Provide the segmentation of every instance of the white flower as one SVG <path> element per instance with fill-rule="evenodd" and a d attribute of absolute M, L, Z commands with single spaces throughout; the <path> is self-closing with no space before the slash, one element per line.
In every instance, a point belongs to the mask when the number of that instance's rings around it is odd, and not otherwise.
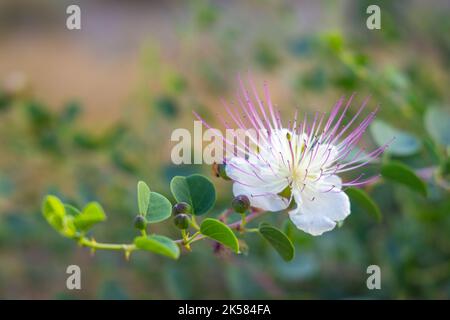
<path fill-rule="evenodd" d="M 274 212 L 289 208 L 289 217 L 298 228 L 312 235 L 319 235 L 334 228 L 338 222 L 344 220 L 350 213 L 350 204 L 348 196 L 342 191 L 343 187 L 363 184 L 370 180 L 360 181 L 361 176 L 352 181 L 343 183 L 337 174 L 362 167 L 381 154 L 386 146 L 377 149 L 368 154 L 357 152 L 349 161 L 349 156 L 360 139 L 365 130 L 374 118 L 375 112 L 373 112 L 351 131 L 350 128 L 366 105 L 366 100 L 352 119 L 343 127 L 342 121 L 353 97 L 346 103 L 342 113 L 343 99 L 339 100 L 326 120 L 323 115 L 316 114 L 312 123 L 308 124 L 306 117 L 301 122 L 297 122 L 297 113 L 288 126 L 283 127 L 279 114 L 273 106 L 266 85 L 265 90 L 266 106 L 258 97 L 252 83 L 252 89 L 257 103 L 253 102 L 241 83 L 243 97 L 237 97 L 243 114 L 242 118 L 227 105 L 225 110 L 241 129 L 255 129 L 259 132 L 256 149 L 249 149 L 246 142 L 238 139 L 238 148 L 247 152 L 246 156 L 233 156 L 225 160 L 227 175 L 234 181 L 233 192 L 235 196 L 245 195 L 249 198 L 252 207 Z"/>

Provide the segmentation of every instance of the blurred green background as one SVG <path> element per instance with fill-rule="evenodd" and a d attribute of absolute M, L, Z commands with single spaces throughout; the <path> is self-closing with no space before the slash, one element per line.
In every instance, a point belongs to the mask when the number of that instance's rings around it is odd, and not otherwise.
<path fill-rule="evenodd" d="M 446 1 L 256 1 L 104 1 L 8 0 L 0 4 L 0 298 L 73 299 L 273 298 L 278 299 L 329 298 L 450 298 L 450 260 L 449 131 L 450 4 Z M 127 263 L 119 252 L 98 252 L 94 255 L 53 231 L 41 216 L 40 205 L 44 194 L 51 193 L 80 206 L 91 200 L 99 201 L 107 211 L 108 221 L 95 228 L 96 240 L 125 243 L 136 235 L 132 222 L 137 210 L 135 184 L 144 179 L 154 190 L 169 196 L 168 183 L 173 176 L 200 172 L 211 176 L 208 166 L 174 166 L 170 160 L 170 133 L 176 128 L 193 128 L 193 109 L 211 121 L 222 114 L 220 98 L 232 101 L 236 87 L 236 74 L 250 71 L 256 83 L 269 82 L 273 97 L 287 120 L 297 107 L 306 112 L 327 111 L 340 96 L 357 92 L 357 103 L 371 94 L 370 108 L 381 105 L 378 119 L 399 131 L 407 146 L 396 153 L 396 147 L 383 158 L 395 159 L 422 173 L 429 188 L 426 198 L 403 186 L 390 183 L 378 184 L 367 190 L 381 208 L 383 220 L 380 224 L 356 205 L 342 227 L 317 238 L 291 229 L 297 252 L 294 262 L 285 263 L 260 238 L 247 235 L 248 255 L 217 257 L 207 241 L 195 245 L 192 253 L 184 255 L 176 262 L 144 252 L 135 253 Z M 70 4 L 80 4 L 82 30 L 67 31 L 65 9 Z M 218 204 L 212 215 L 218 214 L 231 200 L 231 184 L 212 177 L 219 194 Z M 82 271 L 82 290 L 66 290 L 66 266 L 78 264 Z M 366 268 L 372 264 L 380 265 L 382 273 L 382 290 L 368 290 Z M 381 9 L 381 30 L 366 29 L 366 7 L 377 3 Z M 177 237 L 171 220 L 155 226 L 159 232 Z M 377 141 L 377 132 L 367 132 L 365 143 L 372 147 Z M 281 226 L 288 216 L 272 215 L 274 223 Z M 357 110 L 356 102 L 349 116 Z"/>

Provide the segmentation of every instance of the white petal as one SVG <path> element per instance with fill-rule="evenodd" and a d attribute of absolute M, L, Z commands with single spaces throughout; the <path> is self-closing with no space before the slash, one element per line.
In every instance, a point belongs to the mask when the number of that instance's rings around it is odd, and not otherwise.
<path fill-rule="evenodd" d="M 275 194 L 268 193 L 263 190 L 257 188 L 253 188 L 245 186 L 237 182 L 233 183 L 233 192 L 234 196 L 242 195 L 246 195 L 250 200 L 251 206 L 265 210 L 274 212 L 282 210 L 286 208 L 289 204 L 288 200 Z"/>
<path fill-rule="evenodd" d="M 261 163 L 250 163 L 245 159 L 234 157 L 226 164 L 226 173 L 231 179 L 245 186 L 258 189 L 258 194 L 265 193 L 270 193 L 277 194 L 284 190 L 288 186 L 288 181 L 286 178 L 279 175 L 270 168 L 267 164 Z"/>
<path fill-rule="evenodd" d="M 350 213 L 350 202 L 348 197 L 341 189 L 341 179 L 335 175 L 323 179 L 319 182 L 315 192 L 308 188 L 305 188 L 304 192 L 300 194 L 301 198 L 300 202 L 301 206 L 300 211 L 306 214 L 319 214 L 327 217 L 334 221 L 340 221 L 345 219 Z"/>
<path fill-rule="evenodd" d="M 266 145 L 262 147 L 261 146 L 259 155 L 268 163 L 272 164 L 275 168 L 284 167 L 284 169 L 289 169 L 289 165 L 286 160 L 290 159 L 294 153 L 295 159 L 300 159 L 303 150 L 304 141 L 308 140 L 306 134 L 298 134 L 294 131 L 292 131 L 287 129 L 273 130 L 262 142 Z M 291 139 L 287 139 L 289 135 Z"/>
<path fill-rule="evenodd" d="M 320 182 L 320 188 L 318 188 L 322 191 L 325 191 L 330 190 L 331 187 L 333 187 L 332 191 L 337 191 L 341 190 L 342 186 L 342 181 L 337 175 L 333 175 L 321 179 Z"/>
<path fill-rule="evenodd" d="M 303 214 L 299 213 L 299 208 L 288 213 L 292 221 L 297 227 L 305 232 L 315 236 L 321 235 L 323 233 L 331 230 L 335 227 L 336 223 L 330 219 L 324 216 L 318 215 L 307 214 Z"/>
<path fill-rule="evenodd" d="M 341 185 L 341 181 L 339 177 L 335 176 L 331 176 L 319 182 L 316 188 L 306 188 L 301 192 L 293 192 L 294 198 L 297 204 L 297 208 L 289 213 L 291 219 L 298 228 L 313 235 L 319 235 L 334 228 L 335 222 L 344 220 L 350 213 L 350 202 L 348 197 L 344 192 L 340 191 Z"/>
<path fill-rule="evenodd" d="M 297 201 L 298 213 L 304 215 L 309 215 L 315 217 L 325 217 L 333 221 L 341 221 L 345 219 L 350 213 L 350 202 L 348 196 L 342 191 L 335 192 L 331 191 L 326 193 L 322 192 L 318 192 L 312 197 L 307 197 L 302 194 L 301 197 L 302 200 L 299 204 Z"/>

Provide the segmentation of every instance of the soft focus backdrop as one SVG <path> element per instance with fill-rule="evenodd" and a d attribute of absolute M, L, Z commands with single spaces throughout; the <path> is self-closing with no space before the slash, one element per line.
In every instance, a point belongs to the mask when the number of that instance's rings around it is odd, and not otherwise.
<path fill-rule="evenodd" d="M 8 0 L 0 4 L 0 298 L 67 299 L 92 298 L 104 299 L 231 298 L 450 298 L 450 262 L 449 129 L 450 5 L 448 1 L 137 1 L 106 1 Z M 237 73 L 251 73 L 257 85 L 268 80 L 273 97 L 286 119 L 298 108 L 303 112 L 328 111 L 341 95 L 357 94 L 350 116 L 365 97 L 371 95 L 370 108 L 380 105 L 379 124 L 391 126 L 403 145 L 397 145 L 385 158 L 400 160 L 424 177 L 429 189 L 426 198 L 400 185 L 389 183 L 377 184 L 367 190 L 381 208 L 383 219 L 380 224 L 357 205 L 342 227 L 316 238 L 294 230 L 289 233 L 297 248 L 296 260 L 286 264 L 258 238 L 249 236 L 250 251 L 247 256 L 216 257 L 209 242 L 199 243 L 194 251 L 175 262 L 149 253 L 135 253 L 128 263 L 120 252 L 98 252 L 94 255 L 53 231 L 41 216 L 40 205 L 44 194 L 52 193 L 81 206 L 92 199 L 103 204 L 109 220 L 94 229 L 99 240 L 119 242 L 131 240 L 136 233 L 131 224 L 136 213 L 135 186 L 139 179 L 145 180 L 156 191 L 169 195 L 168 184 L 173 176 L 201 172 L 211 175 L 208 166 L 174 166 L 170 160 L 170 133 L 176 128 L 193 128 L 193 108 L 214 123 L 215 114 L 224 114 L 219 99 L 233 100 Z M 82 268 L 82 291 L 70 291 L 65 288 L 66 266 L 76 264 Z M 381 7 L 382 30 L 369 31 L 366 27 L 366 7 L 374 2 Z M 79 3 L 81 9 L 82 31 L 66 30 L 66 6 Z M 382 272 L 382 290 L 368 290 L 366 286 L 366 267 L 372 264 L 380 265 Z M 212 178 L 219 193 L 216 215 L 231 200 L 231 184 Z M 364 144 L 372 146 L 391 132 L 368 131 Z M 170 220 L 157 227 L 167 234 L 174 233 Z M 273 217 L 274 223 L 281 226 L 287 215 Z"/>

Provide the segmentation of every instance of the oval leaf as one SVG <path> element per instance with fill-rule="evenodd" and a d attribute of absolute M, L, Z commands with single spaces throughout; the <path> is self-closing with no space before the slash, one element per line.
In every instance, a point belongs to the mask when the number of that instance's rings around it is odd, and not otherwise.
<path fill-rule="evenodd" d="M 372 136 L 376 144 L 381 147 L 395 138 L 390 144 L 386 151 L 388 153 L 398 156 L 406 156 L 414 154 L 418 152 L 421 148 L 421 144 L 419 140 L 414 136 L 408 133 L 399 130 L 394 128 L 388 124 L 383 121 L 379 120 L 374 120 L 370 127 Z"/>
<path fill-rule="evenodd" d="M 139 214 L 143 216 L 145 216 L 148 210 L 150 199 L 150 193 L 151 193 L 150 189 L 146 183 L 142 181 L 139 181 L 137 185 L 137 190 L 138 206 Z"/>
<path fill-rule="evenodd" d="M 155 192 L 150 192 L 150 200 L 146 216 L 147 223 L 155 223 L 163 221 L 170 217 L 172 212 L 172 206 L 169 200 L 160 194 Z"/>
<path fill-rule="evenodd" d="M 204 235 L 230 248 L 232 250 L 237 253 L 239 252 L 239 246 L 238 239 L 230 228 L 226 225 L 217 219 L 207 218 L 201 224 L 200 228 L 200 232 Z"/>
<path fill-rule="evenodd" d="M 171 239 L 164 236 L 158 235 L 151 235 L 147 236 L 143 236 L 135 238 L 134 243 L 137 248 L 153 252 L 157 254 L 163 255 L 173 259 L 178 259 L 180 254 L 180 250 L 177 244 Z"/>
<path fill-rule="evenodd" d="M 57 231 L 63 235 L 67 237 L 71 237 L 75 235 L 76 231 L 73 222 L 73 217 L 66 214 L 65 206 L 56 196 L 48 195 L 44 200 L 42 207 L 42 212 L 45 218 L 50 225 Z"/>
<path fill-rule="evenodd" d="M 202 215 L 209 211 L 214 205 L 216 198 L 216 194 L 214 186 L 208 178 L 198 174 L 195 174 L 187 177 L 177 176 L 173 178 L 170 184 L 170 188 L 175 199 L 179 202 L 186 202 L 192 206 L 194 215 Z"/>
<path fill-rule="evenodd" d="M 263 238 L 267 240 L 282 258 L 286 261 L 290 261 L 294 258 L 295 254 L 295 250 L 293 245 L 290 239 L 280 230 L 264 222 L 259 225 L 259 231 Z"/>
<path fill-rule="evenodd" d="M 42 207 L 42 212 L 48 223 L 56 230 L 61 232 L 64 228 L 63 224 L 65 213 L 65 209 L 63 204 L 56 196 L 48 195 L 44 200 Z"/>
<path fill-rule="evenodd" d="M 106 216 L 100 204 L 96 202 L 88 203 L 81 213 L 74 217 L 73 221 L 75 226 L 79 230 L 84 232 L 88 230 L 95 224 L 106 220 Z"/>
<path fill-rule="evenodd" d="M 450 146 L 450 113 L 443 110 L 437 107 L 433 107 L 428 109 L 425 115 L 425 126 L 428 132 L 433 139 L 440 144 L 446 146 Z"/>
<path fill-rule="evenodd" d="M 425 183 L 407 166 L 402 163 L 392 161 L 382 166 L 381 171 L 382 176 L 387 179 L 396 182 L 400 183 L 407 186 L 412 190 L 417 192 L 425 196 L 427 195 L 427 188 Z"/>
<path fill-rule="evenodd" d="M 350 187 L 346 189 L 346 193 L 350 198 L 352 202 L 354 202 L 353 201 L 357 203 L 362 207 L 370 214 L 379 222 L 382 220 L 382 215 L 380 210 L 376 204 L 364 190 L 352 187 Z"/>

